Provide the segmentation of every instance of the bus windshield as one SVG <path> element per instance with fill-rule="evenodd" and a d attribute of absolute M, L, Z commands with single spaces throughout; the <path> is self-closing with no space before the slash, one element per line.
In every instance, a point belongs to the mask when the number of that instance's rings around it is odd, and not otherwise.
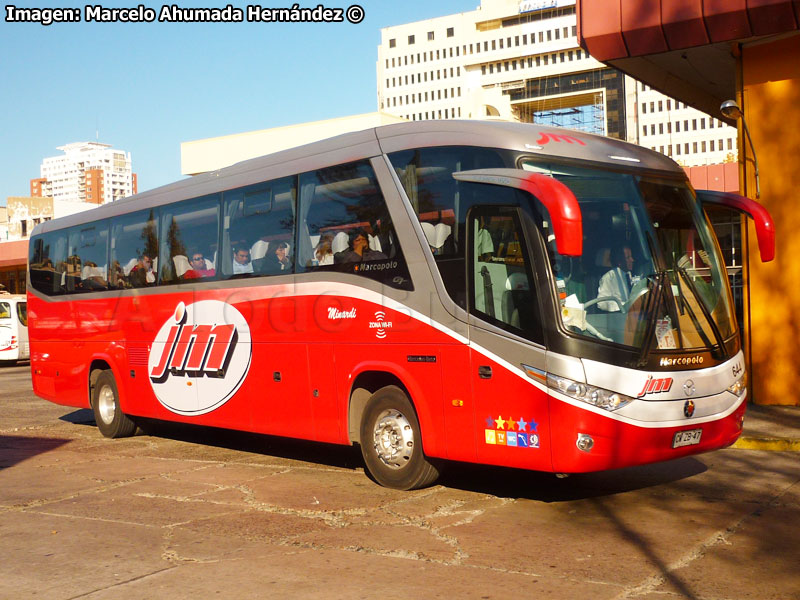
<path fill-rule="evenodd" d="M 651 347 L 663 350 L 720 348 L 736 331 L 735 317 L 721 254 L 709 222 L 688 186 L 679 180 L 535 162 L 523 159 L 524 170 L 547 174 L 567 185 L 577 197 L 582 213 L 584 237 L 583 255 L 578 258 L 558 255 L 553 235 L 547 239 L 550 259 L 560 304 L 562 324 L 573 333 L 646 351 Z"/>

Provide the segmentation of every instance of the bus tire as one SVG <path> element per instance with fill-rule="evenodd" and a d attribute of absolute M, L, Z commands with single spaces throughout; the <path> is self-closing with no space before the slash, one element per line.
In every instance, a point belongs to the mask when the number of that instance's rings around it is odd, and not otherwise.
<path fill-rule="evenodd" d="M 103 436 L 110 438 L 119 438 L 133 436 L 137 427 L 134 421 L 122 412 L 119 402 L 119 395 L 115 379 L 111 370 L 104 370 L 98 377 L 92 390 L 92 406 L 97 427 Z"/>
<path fill-rule="evenodd" d="M 419 422 L 412 404 L 403 390 L 396 386 L 390 385 L 377 390 L 368 401 L 362 419 L 360 434 L 360 442 L 362 453 L 368 472 L 377 483 L 386 487 L 402 490 L 407 490 L 425 487 L 433 483 L 439 476 L 439 470 L 427 460 L 423 452 Z"/>

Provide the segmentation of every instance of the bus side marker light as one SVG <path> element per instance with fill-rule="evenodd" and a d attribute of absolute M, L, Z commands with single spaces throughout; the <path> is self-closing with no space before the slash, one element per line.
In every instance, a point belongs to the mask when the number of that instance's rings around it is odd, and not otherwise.
<path fill-rule="evenodd" d="M 587 434 L 579 433 L 577 438 L 576 445 L 578 449 L 584 452 L 590 452 L 594 445 L 594 441 L 592 437 Z"/>
<path fill-rule="evenodd" d="M 457 407 L 463 407 L 464 405 L 464 400 L 454 399 L 452 401 L 452 406 Z"/>

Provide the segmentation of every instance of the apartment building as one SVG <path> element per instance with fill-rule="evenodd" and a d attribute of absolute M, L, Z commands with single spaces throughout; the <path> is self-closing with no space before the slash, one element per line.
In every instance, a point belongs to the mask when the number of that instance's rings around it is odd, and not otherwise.
<path fill-rule="evenodd" d="M 378 109 L 410 120 L 496 117 L 565 127 L 620 138 L 660 151 L 687 167 L 737 160 L 736 130 L 595 60 L 578 45 L 575 0 L 483 0 L 476 10 L 382 29 L 377 63 Z"/>
<path fill-rule="evenodd" d="M 114 149 L 109 145 L 96 142 L 77 142 L 58 147 L 64 154 L 55 157 L 45 158 L 40 168 L 40 177 L 30 181 L 30 196 L 45 197 L 49 196 L 57 200 L 103 204 L 135 194 L 138 186 L 136 174 L 132 172 L 132 166 L 130 153 Z"/>

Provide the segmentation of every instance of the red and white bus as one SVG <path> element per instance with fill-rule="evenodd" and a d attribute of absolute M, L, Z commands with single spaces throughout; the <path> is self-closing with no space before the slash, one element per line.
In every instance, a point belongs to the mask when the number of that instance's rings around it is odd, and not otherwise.
<path fill-rule="evenodd" d="M 725 447 L 740 436 L 745 409 L 746 379 L 738 329 L 723 260 L 702 202 L 715 202 L 753 215 L 764 260 L 771 260 L 775 239 L 769 215 L 757 203 L 734 195 L 695 193 L 678 165 L 662 155 L 612 139 L 532 125 L 491 122 L 436 121 L 397 124 L 350 134 L 251 160 L 36 227 L 30 243 L 29 294 L 31 362 L 35 394 L 62 405 L 93 408 L 100 431 L 109 438 L 130 435 L 143 417 L 360 446 L 369 472 L 382 485 L 406 489 L 433 483 L 444 460 L 455 460 L 561 473 L 587 472 L 666 460 Z"/>

